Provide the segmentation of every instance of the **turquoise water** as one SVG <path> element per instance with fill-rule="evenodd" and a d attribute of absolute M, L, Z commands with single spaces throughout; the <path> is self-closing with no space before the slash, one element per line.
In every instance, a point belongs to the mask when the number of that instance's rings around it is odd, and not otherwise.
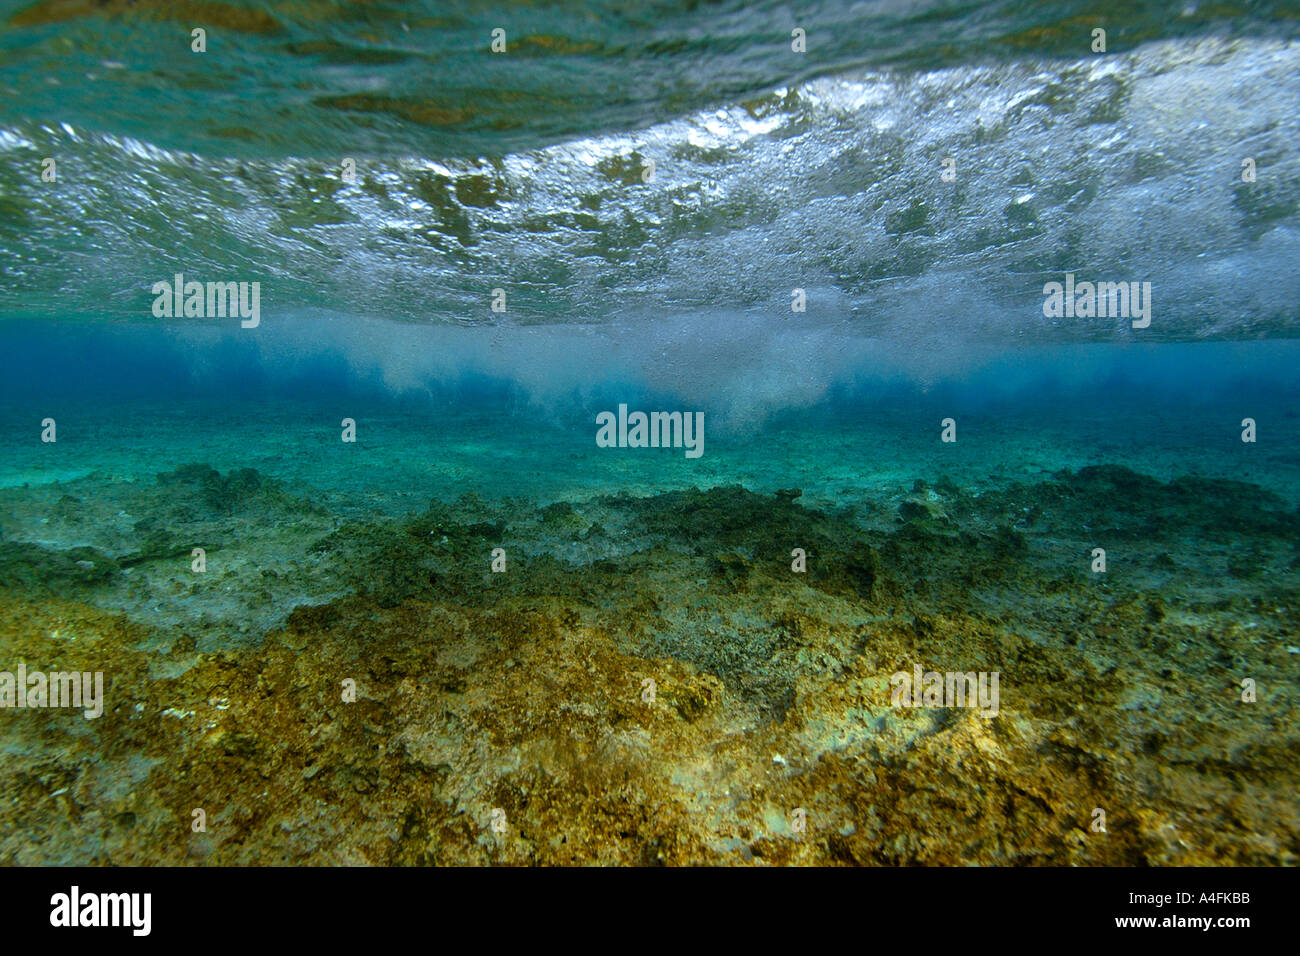
<path fill-rule="evenodd" d="M 739 377 L 734 385 L 706 383 L 688 397 L 656 385 L 647 369 L 618 368 L 621 342 L 610 333 L 582 338 L 588 381 L 572 365 L 572 338 L 533 331 L 534 349 L 552 349 L 568 365 L 549 383 L 544 366 L 523 383 L 471 363 L 441 381 L 403 367 L 407 381 L 395 387 L 380 358 L 367 368 L 345 347 L 311 346 L 311 357 L 264 355 L 236 330 L 213 341 L 211 358 L 196 366 L 191 352 L 149 330 L 48 332 L 33 324 L 10 324 L 14 347 L 5 360 L 6 395 L 0 418 L 12 443 L 0 481 L 7 485 L 67 481 L 94 475 L 143 480 L 182 462 L 204 461 L 223 471 L 245 466 L 327 495 L 338 509 L 373 507 L 399 512 L 432 497 L 453 498 L 472 490 L 492 499 L 520 495 L 549 500 L 739 482 L 764 491 L 800 486 L 807 500 L 828 503 L 879 492 L 901 494 L 918 477 L 950 476 L 978 489 L 1095 464 L 1117 463 L 1165 479 L 1191 473 L 1249 481 L 1294 499 L 1300 498 L 1300 456 L 1289 439 L 1300 419 L 1300 395 L 1293 374 L 1300 351 L 1292 341 L 1172 344 L 1115 349 L 1096 344 L 982 353 L 948 375 L 918 380 L 914 372 L 857 369 L 840 382 L 826 382 L 811 362 L 769 381 L 761 368 L 717 369 Z M 622 403 L 634 410 L 704 408 L 705 437 L 701 457 L 687 457 L 685 448 L 599 448 L 597 415 Z M 45 418 L 56 420 L 57 443 L 40 441 Z M 1241 441 L 1246 417 L 1257 422 L 1257 443 Z M 942 441 L 943 421 L 957 423 L 956 442 Z M 343 441 L 345 418 L 355 421 L 355 442 Z M 432 336 L 430 364 L 446 364 Z M 422 356 L 403 354 L 399 361 L 420 366 Z"/>
<path fill-rule="evenodd" d="M 476 862 L 1294 864 L 1300 489 L 1300 8 L 1292 3 L 530 3 L 0 1 L 0 647 L 11 657 L 76 656 L 57 634 L 93 635 L 94 666 L 136 676 L 100 728 L 61 751 L 28 724 L 6 723 L 6 751 L 28 768 L 112 753 L 63 818 L 14 809 L 0 832 L 4 862 Z M 369 790 L 290 755 L 271 822 L 312 817 L 293 802 L 306 779 L 343 815 L 319 826 L 355 840 L 286 849 L 282 835 L 199 838 L 180 859 L 146 849 L 141 830 L 194 800 L 130 720 L 229 785 L 232 807 L 261 787 L 249 741 L 278 720 L 241 701 L 222 663 L 279 689 L 334 686 L 336 672 L 277 672 L 285 646 L 299 669 L 369 651 L 389 664 L 368 672 L 385 746 L 416 761 Z M 886 765 L 926 774 L 988 743 L 958 722 L 901 725 L 882 694 L 890 671 L 921 661 L 1005 672 L 1010 777 L 971 783 L 937 819 L 893 803 Z M 662 812 L 622 842 L 575 833 L 511 845 L 476 835 L 497 807 L 554 836 L 563 798 L 521 799 L 591 771 L 593 755 L 628 772 Z M 1014 848 L 961 828 L 1047 753 L 1043 797 L 1068 830 L 1067 803 L 1130 806 L 1106 849 L 1036 818 Z M 599 417 L 620 409 L 703 416 L 702 455 L 677 447 L 602 447 Z M 576 659 L 613 689 L 660 673 L 678 721 L 630 730 L 619 696 L 556 675 Z M 1051 283 L 1124 282 L 1133 315 L 1049 309 Z M 211 292 L 176 310 L 175 278 L 245 286 L 244 312 L 214 310 Z M 493 690 L 531 679 L 543 686 L 545 719 L 514 715 Z M 787 845 L 786 810 L 803 800 L 835 835 Z M 790 590 L 789 550 L 811 540 L 815 584 Z M 413 820 L 406 804 L 442 802 L 475 824 Z M 782 805 L 738 806 L 777 766 Z M 1232 710 L 1243 676 L 1266 688 L 1257 710 Z M 575 713 L 607 728 L 608 738 L 576 744 Z M 491 700 L 503 723 L 477 723 L 466 701 Z M 644 769 L 642 733 L 674 744 Z M 202 542 L 218 573 L 204 579 L 187 564 Z M 498 545 L 519 571 L 478 573 Z M 217 698 L 228 703 L 198 730 L 185 720 Z M 13 781 L 8 807 L 44 806 Z M 1052 708 L 1063 693 L 1098 723 Z M 1110 551 L 1111 571 L 1089 567 L 1096 546 Z M 304 727 L 328 708 L 299 702 Z M 88 812 L 131 824 L 96 830 Z M 732 739 L 751 749 L 713 761 Z M 917 834 L 948 832 L 942 852 Z"/>

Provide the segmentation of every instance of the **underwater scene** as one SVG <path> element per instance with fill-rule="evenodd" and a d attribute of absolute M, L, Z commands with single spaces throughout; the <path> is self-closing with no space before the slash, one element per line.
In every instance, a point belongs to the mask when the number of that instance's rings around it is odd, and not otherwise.
<path fill-rule="evenodd" d="M 516 3 L 358 0 L 0 0 L 0 864 L 15 866 L 1295 866 L 1300 854 L 1300 8 L 1296 2 L 556 0 Z"/>

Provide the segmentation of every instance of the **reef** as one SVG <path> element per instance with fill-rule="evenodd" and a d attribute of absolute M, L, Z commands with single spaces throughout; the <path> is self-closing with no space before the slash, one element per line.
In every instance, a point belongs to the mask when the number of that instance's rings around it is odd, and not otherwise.
<path fill-rule="evenodd" d="M 136 483 L 91 477 L 78 486 L 0 492 L 0 629 L 7 663 L 105 673 L 107 706 L 97 721 L 55 708 L 0 713 L 7 771 L 0 780 L 0 863 L 207 864 L 1295 865 L 1300 854 L 1300 734 L 1295 691 L 1300 677 L 1300 511 L 1248 483 L 1187 477 L 1165 482 L 1118 467 L 1093 467 L 976 493 L 940 476 L 895 499 L 807 505 L 797 488 L 765 494 L 735 486 L 547 502 L 465 496 L 398 519 L 348 520 L 252 471 L 223 475 L 199 464 Z M 1001 674 L 998 716 L 959 707 L 901 709 L 890 705 L 890 676 L 919 664 L 928 670 Z M 147 601 L 172 588 L 219 622 L 146 612 Z M 226 570 L 190 571 L 189 546 L 197 540 L 221 541 L 208 561 Z M 1106 549 L 1106 571 L 1094 571 L 1094 548 Z"/>

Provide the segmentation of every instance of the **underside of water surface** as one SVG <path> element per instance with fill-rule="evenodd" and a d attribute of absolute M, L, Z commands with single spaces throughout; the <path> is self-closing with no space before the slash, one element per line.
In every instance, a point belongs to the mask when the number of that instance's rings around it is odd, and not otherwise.
<path fill-rule="evenodd" d="M 0 0 L 0 864 L 1219 865 L 1295 865 L 1300 854 L 1300 8 L 1288 3 L 932 2 L 697 3 Z"/>

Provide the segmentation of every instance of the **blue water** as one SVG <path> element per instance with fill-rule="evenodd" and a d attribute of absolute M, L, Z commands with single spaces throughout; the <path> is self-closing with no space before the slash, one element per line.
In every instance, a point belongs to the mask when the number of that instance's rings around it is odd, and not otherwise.
<path fill-rule="evenodd" d="M 365 352 L 340 344 L 267 350 L 246 330 L 228 330 L 212 338 L 199 357 L 190 345 L 149 327 L 111 328 L 85 324 L 55 329 L 32 323 L 9 323 L 0 400 L 9 447 L 3 484 L 62 480 L 97 473 L 146 478 L 177 463 L 202 460 L 222 470 L 248 466 L 343 497 L 363 487 L 368 499 L 419 500 L 479 489 L 490 497 L 524 494 L 547 498 L 737 482 L 765 489 L 797 485 L 815 500 L 952 472 L 978 484 L 1114 461 L 1167 479 L 1184 473 L 1244 479 L 1300 499 L 1300 459 L 1290 438 L 1300 418 L 1300 388 L 1293 374 L 1300 350 L 1292 341 L 1108 346 L 1097 344 L 969 353 L 944 373 L 918 372 L 881 348 L 876 367 L 868 360 L 829 377 L 809 358 L 769 380 L 762 367 L 718 365 L 713 380 L 666 384 L 678 364 L 609 332 L 579 337 L 533 329 L 527 351 L 499 358 L 483 333 L 408 333 L 402 350 Z M 596 415 L 623 403 L 634 409 L 701 410 L 705 421 L 705 452 L 696 460 L 675 449 L 598 448 Z M 941 422 L 951 416 L 960 426 L 957 442 L 942 443 Z M 41 442 L 41 421 L 56 420 L 58 443 Z M 1242 419 L 1257 421 L 1258 443 L 1242 442 Z M 356 444 L 342 442 L 342 419 L 359 423 Z M 461 351 L 463 364 L 453 368 L 446 349 Z M 527 360 L 529 378 L 509 365 Z"/>

